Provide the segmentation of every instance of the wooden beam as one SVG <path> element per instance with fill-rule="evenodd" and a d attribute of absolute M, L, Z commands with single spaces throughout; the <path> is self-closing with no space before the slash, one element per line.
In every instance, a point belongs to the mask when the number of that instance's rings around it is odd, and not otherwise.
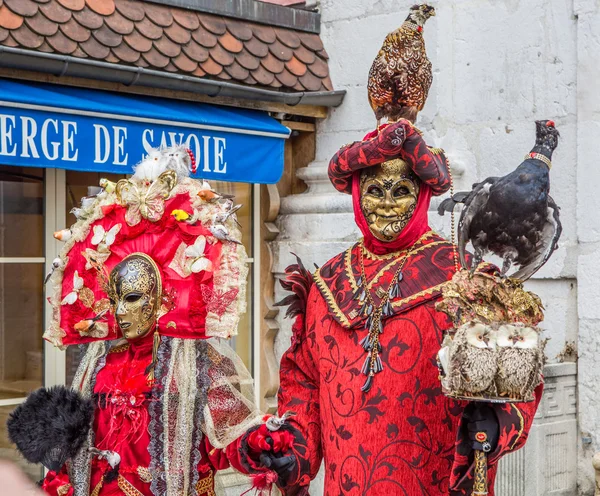
<path fill-rule="evenodd" d="M 281 123 L 292 130 L 303 132 L 315 132 L 316 127 L 314 123 L 283 120 Z"/>
<path fill-rule="evenodd" d="M 222 97 L 211 97 L 207 95 L 196 93 L 141 86 L 126 86 L 118 83 L 65 76 L 61 77 L 37 72 L 5 68 L 0 68 L 0 77 L 10 78 L 79 87 L 112 91 L 117 92 L 189 101 L 242 108 L 307 117 L 324 118 L 328 115 L 328 107 L 308 105 L 300 105 L 292 106 L 280 103 Z"/>

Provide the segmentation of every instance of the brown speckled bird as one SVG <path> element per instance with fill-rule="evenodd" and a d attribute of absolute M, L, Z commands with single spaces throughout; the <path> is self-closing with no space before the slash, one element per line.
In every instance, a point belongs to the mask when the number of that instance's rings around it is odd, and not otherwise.
<path fill-rule="evenodd" d="M 495 379 L 497 371 L 497 361 L 495 332 L 490 326 L 480 323 L 467 323 L 457 329 L 449 352 L 449 378 L 452 391 L 462 396 L 478 396 L 495 393 Z"/>
<path fill-rule="evenodd" d="M 402 26 L 391 33 L 387 35 L 379 52 L 370 69 L 368 84 L 368 91 L 369 101 L 377 119 L 378 127 L 382 118 L 386 117 L 390 121 L 396 121 L 401 118 L 407 119 L 414 123 L 418 113 L 424 107 L 432 81 L 432 67 L 426 53 L 424 40 L 422 34 L 423 26 L 427 19 L 435 15 L 435 9 L 426 4 L 412 6 L 409 14 Z"/>
<path fill-rule="evenodd" d="M 543 348 L 546 343 L 539 338 L 539 331 L 535 328 L 522 325 L 505 324 L 499 327 L 497 334 L 498 372 L 496 382 L 498 393 L 503 396 L 515 399 L 531 399 L 535 388 L 542 380 L 542 372 L 545 359 Z"/>

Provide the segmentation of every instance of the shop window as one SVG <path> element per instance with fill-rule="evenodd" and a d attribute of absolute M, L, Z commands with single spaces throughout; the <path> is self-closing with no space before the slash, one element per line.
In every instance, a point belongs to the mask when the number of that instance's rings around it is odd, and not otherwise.
<path fill-rule="evenodd" d="M 12 410 L 22 401 L 29 392 L 40 387 L 43 380 L 43 355 L 44 295 L 43 284 L 44 272 L 44 169 L 0 166 L 0 424 L 4 426 Z M 21 465 L 32 479 L 39 479 L 41 475 L 41 466 L 26 464 L 13 448 L 7 437 L 6 428 L 1 428 L 0 433 L 0 458 L 7 458 Z"/>

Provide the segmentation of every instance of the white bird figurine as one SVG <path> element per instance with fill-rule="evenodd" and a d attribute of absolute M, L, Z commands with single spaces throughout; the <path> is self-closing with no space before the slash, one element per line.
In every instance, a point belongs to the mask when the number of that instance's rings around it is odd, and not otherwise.
<path fill-rule="evenodd" d="M 68 241 L 72 236 L 72 231 L 69 229 L 65 229 L 58 231 L 53 234 L 53 237 L 58 240 L 64 242 Z"/>
<path fill-rule="evenodd" d="M 44 284 L 46 284 L 56 269 L 57 269 L 63 266 L 64 264 L 63 260 L 61 258 L 57 257 L 52 262 L 52 263 L 51 267 L 49 271 L 46 275 L 44 280 Z"/>
<path fill-rule="evenodd" d="M 96 456 L 101 459 L 105 459 L 108 463 L 113 469 L 119 465 L 121 461 L 121 457 L 117 452 L 108 450 L 100 450 L 91 446 L 88 450 L 92 455 Z"/>
<path fill-rule="evenodd" d="M 292 411 L 286 411 L 281 417 L 274 415 L 268 418 L 266 422 L 266 427 L 271 431 L 276 431 L 280 429 L 284 424 L 287 419 L 296 415 L 296 413 Z"/>
<path fill-rule="evenodd" d="M 210 232 L 212 233 L 214 237 L 222 241 L 229 241 L 237 244 L 241 244 L 241 242 L 231 237 L 228 229 L 224 226 L 220 224 L 216 224 L 209 227 Z"/>

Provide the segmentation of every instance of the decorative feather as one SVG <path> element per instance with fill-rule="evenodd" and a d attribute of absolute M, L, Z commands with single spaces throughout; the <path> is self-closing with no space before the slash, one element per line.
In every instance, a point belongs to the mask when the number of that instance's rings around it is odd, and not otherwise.
<path fill-rule="evenodd" d="M 31 463 L 41 463 L 50 470 L 59 471 L 66 461 L 74 457 L 83 445 L 92 424 L 94 412 L 94 406 L 91 400 L 85 399 L 77 392 L 62 386 L 56 386 L 49 388 L 42 388 L 30 394 L 25 402 L 16 408 L 7 421 L 8 434 L 10 439 L 16 446 L 25 459 Z"/>
<path fill-rule="evenodd" d="M 292 318 L 300 314 L 304 314 L 308 300 L 308 296 L 311 288 L 314 283 L 312 274 L 306 269 L 301 260 L 296 254 L 292 253 L 298 262 L 289 266 L 285 269 L 286 279 L 280 281 L 281 286 L 286 290 L 293 293 L 275 304 L 275 306 L 288 306 L 286 313 L 286 318 Z"/>

